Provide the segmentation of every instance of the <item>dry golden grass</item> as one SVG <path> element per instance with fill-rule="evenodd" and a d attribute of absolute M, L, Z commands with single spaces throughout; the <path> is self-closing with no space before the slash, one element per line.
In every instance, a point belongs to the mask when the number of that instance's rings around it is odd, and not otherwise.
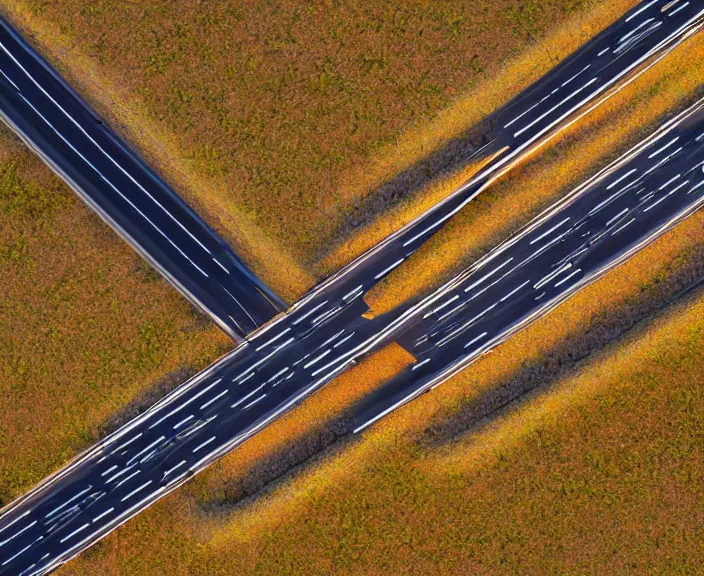
<path fill-rule="evenodd" d="M 601 3 L 589 11 L 574 18 L 558 27 L 542 41 L 503 65 L 500 70 L 490 76 L 486 76 L 449 106 L 441 111 L 433 121 L 409 131 L 400 138 L 395 147 L 385 152 L 375 166 L 363 168 L 363 172 L 354 174 L 348 186 L 369 181 L 368 188 L 373 189 L 479 123 L 481 119 L 500 107 L 546 73 L 557 63 L 615 20 L 629 7 L 629 3 Z M 377 214 L 360 230 L 338 241 L 323 257 L 317 266 L 321 274 L 329 274 L 425 211 L 434 202 L 452 192 L 473 174 L 475 170 L 464 168 L 457 173 L 441 175 L 388 212 Z"/>
<path fill-rule="evenodd" d="M 320 451 L 321 445 L 335 441 L 335 420 L 341 418 L 348 407 L 390 379 L 414 361 L 413 356 L 397 345 L 392 343 L 344 373 L 305 402 L 263 430 L 227 457 L 214 465 L 214 473 L 199 478 L 192 491 L 203 502 L 232 501 L 241 498 L 243 493 L 257 491 L 274 478 Z"/>
<path fill-rule="evenodd" d="M 376 314 L 386 312 L 407 299 L 423 294 L 436 287 L 524 225 L 533 217 L 611 161 L 661 124 L 665 116 L 691 102 L 697 89 L 704 83 L 704 71 L 700 65 L 704 55 L 704 35 L 696 35 L 555 140 L 551 145 L 493 185 L 470 204 L 409 259 L 385 278 L 364 297 Z M 458 178 L 449 178 L 445 194 L 455 186 Z"/>
<path fill-rule="evenodd" d="M 483 116 L 536 78 L 625 11 L 634 0 L 605 3 L 594 0 L 512 0 L 469 2 L 415 2 L 400 5 L 381 1 L 296 3 L 290 0 L 204 3 L 198 1 L 138 0 L 127 2 L 80 0 L 4 0 L 0 9 L 41 47 L 43 52 L 216 229 L 233 243 L 258 274 L 285 297 L 293 298 L 315 282 L 308 266 L 329 249 L 345 222 L 374 188 Z M 332 271 L 328 264 L 312 272 L 319 275 Z"/>
<path fill-rule="evenodd" d="M 580 373 L 502 424 L 468 437 L 464 443 L 436 451 L 415 443 L 422 431 L 461 414 L 464 407 L 578 334 L 612 315 L 626 314 L 644 292 L 657 300 L 658 288 L 704 257 L 704 213 L 699 213 L 618 269 L 433 392 L 253 500 L 235 507 L 243 479 L 333 421 L 354 401 L 407 364 L 411 358 L 397 347 L 387 348 L 333 382 L 306 403 L 62 570 L 62 574 L 414 574 L 457 573 L 694 571 L 703 559 L 701 453 L 698 433 L 704 423 L 701 398 L 703 301 L 668 317 L 646 333 L 594 360 Z M 508 54 L 527 47 L 526 36 L 541 38 L 558 2 L 472 4 L 482 15 L 469 16 L 465 5 L 419 3 L 392 9 L 375 2 L 353 7 L 323 2 L 290 11 L 288 3 L 242 6 L 177 3 L 6 0 L 4 7 L 21 25 L 33 27 L 46 50 L 104 112 L 120 101 L 112 120 L 244 254 L 266 281 L 291 298 L 314 281 L 300 266 L 328 250 L 340 224 L 375 186 L 478 120 L 620 14 L 630 2 L 569 4 L 588 9 L 522 60 L 519 53 L 494 85 L 470 70 L 478 61 L 490 79 Z M 227 341 L 215 329 L 201 330 L 185 302 L 138 263 L 137 257 L 23 151 L 2 146 L 2 272 L 0 322 L 2 349 L 0 396 L 16 409 L 0 418 L 0 499 L 15 495 L 96 438 L 102 423 L 164 373 L 183 365 L 201 366 L 221 352 Z M 634 126 L 685 99 L 697 82 L 674 67 L 672 76 L 655 80 L 635 113 L 600 112 L 591 129 L 615 121 L 632 123 L 620 136 L 592 135 L 594 157 L 566 168 L 547 163 L 565 190 L 571 185 L 564 170 L 588 171 L 614 151 L 616 138 L 636 134 Z M 376 239 L 362 234 L 332 251 L 316 272 L 330 271 Z M 414 214 L 428 198 L 422 193 L 377 223 L 394 227 Z M 496 237 L 488 230 L 479 234 L 474 250 L 457 250 L 453 262 L 478 254 Z M 494 214 L 511 208 L 509 188 L 493 200 Z M 483 29 L 497 13 L 517 29 Z M 431 55 L 415 35 L 420 27 L 439 52 Z M 432 129 L 417 128 L 454 100 Z M 214 57 L 230 38 L 233 57 Z M 380 58 L 366 62 L 363 51 L 379 48 Z M 467 59 L 470 34 L 483 41 L 470 45 L 477 58 Z M 344 68 L 339 58 L 355 63 L 362 72 Z M 440 182 L 432 190 L 440 196 L 450 187 Z M 683 90 L 680 101 L 672 96 L 677 81 Z M 443 18 L 457 9 L 466 19 Z M 556 146 L 569 146 L 572 133 Z M 150 29 L 157 17 L 163 29 Z M 287 255 L 278 244 L 293 246 Z"/>
<path fill-rule="evenodd" d="M 195 314 L 189 305 L 65 187 L 41 162 L 3 129 L 0 135 L 0 349 L 0 396 L 3 408 L 0 414 L 0 504 L 9 502 L 96 440 L 110 416 L 166 373 L 185 367 L 198 368 L 206 365 L 232 345 L 224 335 Z"/>
<path fill-rule="evenodd" d="M 700 289 L 699 294 L 689 298 L 685 304 L 680 303 L 665 315 L 657 318 L 647 330 L 640 330 L 581 368 L 577 375 L 555 387 L 547 394 L 534 397 L 486 426 L 443 447 L 424 463 L 427 470 L 442 473 L 480 467 L 522 444 L 528 435 L 533 434 L 546 424 L 563 428 L 566 426 L 556 418 L 564 412 L 588 410 L 598 396 L 603 403 L 611 402 L 603 396 L 609 393 L 605 386 L 611 383 L 611 378 L 640 372 L 644 365 L 653 365 L 664 386 L 673 381 L 666 371 L 679 368 L 678 364 L 685 364 L 689 346 L 695 345 L 703 327 L 704 311 L 704 299 Z M 698 352 L 691 360 L 703 360 Z M 637 424 L 631 420 L 629 426 Z"/>
<path fill-rule="evenodd" d="M 671 572 L 691 567 L 702 557 L 701 517 L 701 443 L 695 442 L 704 417 L 704 403 L 697 392 L 704 367 L 701 339 L 704 329 L 704 299 L 673 312 L 588 360 L 576 376 L 564 377 L 505 424 L 471 434 L 463 442 L 438 449 L 419 438 L 531 364 L 541 363 L 572 334 L 606 331 L 606 339 L 613 338 L 611 317 L 632 315 L 668 298 L 683 284 L 704 271 L 704 213 L 698 213 L 621 266 L 445 384 L 388 417 L 362 436 L 343 442 L 256 498 L 224 506 L 218 487 L 241 476 L 248 464 L 235 452 L 63 569 L 63 574 L 155 574 L 167 567 L 168 574 L 433 574 L 514 573 L 519 562 L 530 573 L 557 573 L 577 570 L 598 573 L 645 573 L 652 565 Z M 367 373 L 350 373 L 330 386 L 364 389 L 353 377 L 368 378 Z M 514 440 L 508 429 L 522 432 Z M 571 362 L 569 348 L 562 359 Z"/>

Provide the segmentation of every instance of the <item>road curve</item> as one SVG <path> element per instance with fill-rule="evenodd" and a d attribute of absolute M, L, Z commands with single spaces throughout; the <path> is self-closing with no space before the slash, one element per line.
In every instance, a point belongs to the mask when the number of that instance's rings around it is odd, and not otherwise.
<path fill-rule="evenodd" d="M 629 74 L 636 73 L 702 24 L 700 10 L 661 11 L 666 2 L 647 2 L 639 6 L 568 60 L 571 64 L 552 73 L 529 90 L 530 98 L 521 97 L 500 112 L 512 111 L 520 126 L 506 116 L 496 133 L 499 149 L 504 150 L 493 167 L 420 220 L 310 293 L 286 314 L 252 334 L 233 352 L 170 394 L 156 405 L 88 451 L 4 510 L 0 520 L 0 574 L 41 574 L 54 569 L 187 480 L 374 349 L 396 338 L 408 345 L 409 332 L 428 309 L 407 306 L 370 321 L 361 317 L 368 310 L 362 298 L 365 291 L 398 264 L 388 250 L 411 251 L 490 181 L 493 176 L 600 101 L 609 92 L 620 88 Z M 647 211 L 652 217 L 683 216 L 677 192 Z M 632 230 L 651 238 L 654 231 L 630 224 L 620 233 Z M 613 260 L 607 250 L 601 250 L 601 267 Z M 422 302 L 435 301 L 445 293 L 440 291 Z M 608 206 L 599 218 L 612 214 Z M 443 368 L 442 359 L 432 366 Z M 559 287 L 572 287 L 568 280 Z M 583 69 L 583 78 L 573 76 Z M 699 199 L 699 192 L 688 197 Z"/>
<path fill-rule="evenodd" d="M 238 340 L 288 307 L 255 276 L 218 235 L 122 141 L 108 129 L 91 109 L 7 23 L 0 18 L 0 118 L 15 132 L 94 210 L 195 305 L 209 315 L 229 335 Z"/>

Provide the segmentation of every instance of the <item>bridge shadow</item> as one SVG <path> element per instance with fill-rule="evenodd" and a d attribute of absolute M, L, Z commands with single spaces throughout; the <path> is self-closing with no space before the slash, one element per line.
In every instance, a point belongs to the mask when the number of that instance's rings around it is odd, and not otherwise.
<path fill-rule="evenodd" d="M 638 298 L 622 307 L 615 313 L 608 313 L 591 325 L 572 332 L 538 362 L 526 363 L 501 385 L 486 391 L 451 415 L 439 416 L 418 438 L 418 443 L 430 450 L 455 444 L 499 418 L 526 404 L 531 400 L 557 388 L 564 379 L 575 375 L 590 359 L 607 353 L 626 338 L 636 338 L 646 333 L 652 326 L 655 320 L 671 311 L 675 305 L 691 302 L 704 295 L 704 249 L 698 259 L 680 273 L 665 281 L 663 286 L 655 286 L 656 295 L 641 293 Z"/>
<path fill-rule="evenodd" d="M 321 260 L 358 229 L 374 222 L 376 218 L 398 204 L 417 195 L 428 186 L 466 166 L 470 162 L 481 161 L 497 151 L 498 141 L 495 132 L 495 119 L 498 112 L 491 114 L 472 127 L 415 163 L 369 193 L 357 202 L 356 206 L 351 210 L 332 232 L 326 251 L 318 256 Z"/>

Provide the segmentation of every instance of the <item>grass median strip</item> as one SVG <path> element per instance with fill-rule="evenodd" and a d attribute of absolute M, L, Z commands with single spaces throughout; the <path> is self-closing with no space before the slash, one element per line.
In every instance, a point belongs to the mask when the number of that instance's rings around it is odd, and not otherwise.
<path fill-rule="evenodd" d="M 421 295 L 441 284 L 523 226 L 533 217 L 570 191 L 575 186 L 606 165 L 661 124 L 668 115 L 691 104 L 704 82 L 704 75 L 699 64 L 704 56 L 704 35 L 699 34 L 688 40 L 648 71 L 559 137 L 548 147 L 493 185 L 464 209 L 429 241 L 365 295 L 365 299 L 376 315 L 385 312 L 407 300 Z M 455 186 L 457 181 L 450 178 L 450 185 Z"/>

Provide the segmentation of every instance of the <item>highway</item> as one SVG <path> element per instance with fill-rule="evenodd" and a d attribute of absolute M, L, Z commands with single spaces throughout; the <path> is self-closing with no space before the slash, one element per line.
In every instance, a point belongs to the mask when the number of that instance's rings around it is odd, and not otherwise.
<path fill-rule="evenodd" d="M 418 361 L 358 415 L 360 429 L 430 385 L 436 384 L 467 363 L 475 345 L 486 345 L 473 331 L 478 320 L 493 319 L 482 331 L 494 344 L 529 319 L 553 306 L 587 279 L 613 265 L 701 204 L 702 188 L 696 187 L 701 170 L 689 171 L 701 149 L 685 126 L 701 127 L 699 110 L 664 130 L 679 136 L 664 162 L 641 180 L 647 188 L 638 194 L 639 212 L 623 213 L 620 196 L 607 203 L 578 229 L 594 247 L 579 255 L 572 219 L 582 219 L 604 199 L 593 202 L 596 193 L 575 194 L 571 196 L 593 200 L 569 209 L 569 220 L 539 239 L 551 227 L 534 223 L 532 235 L 512 239 L 507 245 L 521 248 L 512 261 L 494 275 L 500 282 L 481 294 L 467 293 L 449 304 L 445 303 L 470 285 L 464 279 L 478 270 L 491 271 L 490 263 L 507 249 L 505 245 L 426 299 L 371 320 L 364 319 L 364 293 L 404 259 L 467 202 L 532 149 L 588 111 L 683 38 L 699 30 L 703 10 L 686 3 L 663 12 L 666 2 L 645 2 L 625 16 L 512 103 L 497 114 L 497 131 L 484 152 L 496 156 L 491 165 L 446 201 L 319 286 L 280 317 L 253 333 L 233 352 L 164 398 L 159 403 L 88 451 L 5 509 L 0 521 L 0 574 L 42 574 L 56 568 L 219 458 L 367 354 L 393 339 L 412 350 Z M 571 252 L 558 256 L 548 247 L 529 262 L 531 274 L 543 266 L 552 274 L 552 264 L 569 255 L 574 261 L 562 276 L 539 286 L 545 294 L 527 298 L 526 267 L 515 266 L 567 230 L 553 245 L 562 249 L 569 235 Z M 676 164 L 686 185 L 671 193 L 672 188 L 653 189 Z M 640 162 L 637 149 L 620 163 Z M 452 311 L 452 321 L 439 317 L 464 301 L 464 306 Z M 471 323 L 452 338 L 457 322 Z M 427 334 L 429 343 L 415 344 Z M 488 293 L 501 302 L 487 302 Z M 623 196 L 636 201 L 627 188 Z M 667 156 L 651 159 L 653 166 Z"/>
<path fill-rule="evenodd" d="M 414 355 L 416 362 L 379 390 L 365 399 L 357 409 L 355 433 L 416 397 L 448 379 L 519 330 L 547 313 L 573 294 L 625 260 L 704 204 L 704 103 L 703 99 L 693 107 L 667 123 L 648 139 L 541 215 L 524 229 L 422 302 L 408 310 L 396 320 L 396 341 Z"/>
<path fill-rule="evenodd" d="M 0 18 L 0 117 L 16 133 L 94 210 L 197 307 L 206 313 L 230 336 L 238 340 L 288 307 L 257 278 L 215 232 L 192 210 L 132 151 L 113 133 L 64 81 L 57 76 L 44 60 Z"/>
<path fill-rule="evenodd" d="M 403 262 L 469 202 L 528 155 L 545 145 L 557 134 L 601 104 L 654 64 L 686 38 L 701 30 L 704 14 L 704 1 L 670 3 L 665 0 L 646 0 L 640 4 L 559 64 L 550 72 L 491 116 L 488 124 L 493 127 L 485 137 L 486 142 L 466 162 L 481 158 L 491 158 L 490 162 L 471 179 L 448 197 L 391 235 L 320 284 L 306 297 L 299 301 L 299 305 L 327 290 L 334 284 L 344 283 L 351 289 L 358 285 L 366 292 L 384 276 Z"/>

